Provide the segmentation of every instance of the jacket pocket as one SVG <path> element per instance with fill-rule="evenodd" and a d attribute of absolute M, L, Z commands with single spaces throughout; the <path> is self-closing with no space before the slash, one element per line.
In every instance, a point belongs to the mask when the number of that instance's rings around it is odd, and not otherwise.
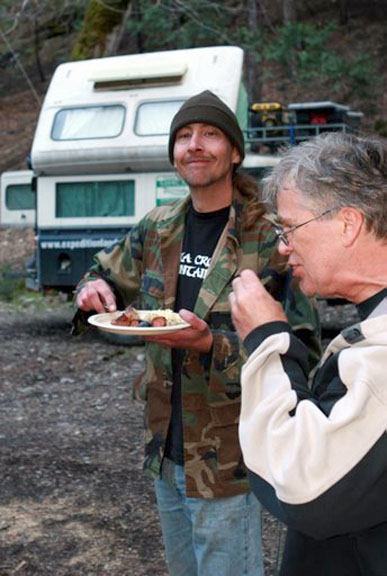
<path fill-rule="evenodd" d="M 164 283 L 161 275 L 149 270 L 145 270 L 142 277 L 140 290 L 141 296 L 141 306 L 147 310 L 162 308 L 164 300 Z"/>
<path fill-rule="evenodd" d="M 216 449 L 217 463 L 219 478 L 230 481 L 236 480 L 236 471 L 239 467 L 241 462 L 241 451 L 239 445 L 238 430 L 240 411 L 240 401 L 237 402 L 212 405 L 211 411 Z"/>

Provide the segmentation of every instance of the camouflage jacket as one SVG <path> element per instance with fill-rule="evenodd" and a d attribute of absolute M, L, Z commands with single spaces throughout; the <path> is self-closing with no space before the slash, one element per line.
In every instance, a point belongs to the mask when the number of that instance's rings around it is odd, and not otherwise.
<path fill-rule="evenodd" d="M 236 190 L 228 222 L 220 238 L 212 258 L 211 265 L 199 293 L 194 312 L 208 323 L 214 338 L 212 353 L 204 355 L 186 350 L 182 373 L 182 390 L 184 453 L 187 495 L 191 497 L 214 498 L 230 496 L 250 491 L 238 441 L 238 426 L 240 407 L 240 377 L 241 367 L 247 355 L 232 325 L 228 301 L 232 278 L 246 268 L 254 269 L 267 282 L 266 286 L 283 304 L 293 327 L 304 339 L 317 360 L 319 352 L 318 321 L 315 309 L 292 283 L 286 263 L 276 250 L 276 240 L 271 224 L 261 217 L 248 229 L 243 224 L 244 199 Z M 113 287 L 121 304 L 125 306 L 134 301 L 143 309 L 174 308 L 175 298 L 186 213 L 190 202 L 189 198 L 156 208 L 144 217 L 119 244 L 98 253 L 95 264 L 79 285 L 101 276 Z M 171 413 L 172 370 L 171 365 L 171 351 L 154 343 L 146 343 L 146 370 L 134 387 L 134 396 L 145 403 L 145 470 L 155 476 L 159 475 Z"/>

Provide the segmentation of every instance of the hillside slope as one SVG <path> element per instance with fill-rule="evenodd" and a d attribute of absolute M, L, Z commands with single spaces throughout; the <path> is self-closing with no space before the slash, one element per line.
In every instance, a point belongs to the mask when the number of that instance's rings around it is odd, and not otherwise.
<path fill-rule="evenodd" d="M 370 85 L 362 96 L 355 94 L 349 95 L 345 102 L 324 84 L 317 81 L 311 82 L 301 90 L 276 65 L 264 70 L 262 93 L 263 100 L 278 100 L 284 103 L 295 101 L 332 100 L 349 105 L 355 110 L 361 110 L 365 115 L 362 129 L 367 132 L 375 133 L 375 122 L 387 127 L 387 102 L 385 57 L 387 46 L 386 21 L 368 21 L 357 18 L 347 26 L 338 28 L 332 37 L 332 47 L 339 53 L 350 57 L 353 52 L 372 55 L 376 66 L 375 78 L 370 78 Z M 71 49 L 75 35 L 68 35 L 51 40 L 46 40 L 42 50 L 42 64 L 45 69 L 46 79 L 43 83 L 39 81 L 37 72 L 32 65 L 28 70 L 30 82 L 33 86 L 33 91 L 17 66 L 8 63 L 0 80 L 0 172 L 7 170 L 25 169 L 27 155 L 29 154 L 40 109 L 35 92 L 39 94 L 42 102 L 48 86 L 50 77 L 59 63 L 70 59 Z"/>

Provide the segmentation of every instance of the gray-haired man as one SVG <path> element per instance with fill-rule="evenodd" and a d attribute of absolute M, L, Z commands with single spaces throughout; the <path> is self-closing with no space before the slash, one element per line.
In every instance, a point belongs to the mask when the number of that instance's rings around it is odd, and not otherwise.
<path fill-rule="evenodd" d="M 307 379 L 306 350 L 291 332 L 281 304 L 272 298 L 252 271 L 244 271 L 234 282 L 230 298 L 234 323 L 249 352 L 249 358 L 242 371 L 242 406 L 239 431 L 242 449 L 254 493 L 269 510 L 289 526 L 281 576 L 381 576 L 387 574 L 387 276 L 387 146 L 385 141 L 336 134 L 316 138 L 288 151 L 266 181 L 265 197 L 277 214 L 280 253 L 289 257 L 289 263 L 305 294 L 344 298 L 357 304 L 361 322 L 345 330 L 328 345 L 310 388 Z"/>

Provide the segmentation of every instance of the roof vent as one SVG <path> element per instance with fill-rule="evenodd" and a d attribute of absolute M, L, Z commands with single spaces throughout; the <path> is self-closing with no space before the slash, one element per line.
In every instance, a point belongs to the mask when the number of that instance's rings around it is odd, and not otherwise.
<path fill-rule="evenodd" d="M 94 89 L 99 91 L 120 90 L 153 86 L 166 86 L 180 83 L 187 70 L 187 65 L 182 63 L 173 63 L 166 65 L 145 65 L 140 68 L 131 67 L 130 69 L 119 69 L 102 71 L 90 78 L 94 85 Z"/>

